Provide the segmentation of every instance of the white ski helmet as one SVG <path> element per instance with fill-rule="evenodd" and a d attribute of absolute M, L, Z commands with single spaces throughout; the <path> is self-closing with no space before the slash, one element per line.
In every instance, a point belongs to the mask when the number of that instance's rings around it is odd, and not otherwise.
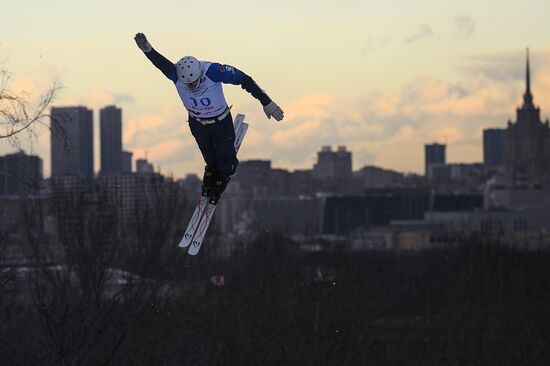
<path fill-rule="evenodd" d="M 192 83 L 198 79 L 202 74 L 201 66 L 199 61 L 195 57 L 191 56 L 185 56 L 178 61 L 176 65 L 178 79 L 182 81 L 183 83 L 188 84 Z"/>

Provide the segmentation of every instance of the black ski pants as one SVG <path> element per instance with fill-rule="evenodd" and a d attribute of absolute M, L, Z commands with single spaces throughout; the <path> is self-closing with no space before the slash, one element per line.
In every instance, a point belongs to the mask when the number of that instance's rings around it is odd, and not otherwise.
<path fill-rule="evenodd" d="M 234 145 L 235 141 L 235 132 L 231 113 L 227 113 L 229 114 L 223 119 L 214 123 L 204 125 L 194 119 L 193 117 L 189 116 L 189 124 L 191 132 L 195 139 L 200 149 L 204 159 L 208 167 L 215 170 L 219 178 L 225 178 L 234 174 L 238 165 L 238 161 Z"/>

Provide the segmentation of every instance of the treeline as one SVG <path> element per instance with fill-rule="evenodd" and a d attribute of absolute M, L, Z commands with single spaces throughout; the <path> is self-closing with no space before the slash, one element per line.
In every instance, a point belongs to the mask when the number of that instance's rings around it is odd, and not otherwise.
<path fill-rule="evenodd" d="M 216 256 L 220 248 L 230 245 L 222 236 L 211 236 L 199 256 L 190 258 L 176 247 L 191 206 L 181 199 L 177 187 L 159 188 L 159 196 L 138 206 L 133 224 L 119 220 L 118 203 L 100 195 L 91 200 L 84 195 L 63 196 L 44 202 L 30 201 L 20 215 L 23 220 L 16 228 L 0 235 L 3 250 L 15 242 L 27 258 L 26 266 L 4 265 L 0 277 L 0 365 L 546 365 L 550 357 L 550 252 L 538 252 L 510 249 L 474 238 L 458 247 L 417 252 L 303 253 L 294 241 L 275 233 L 264 233 L 239 243 L 230 243 L 236 249 L 230 259 Z M 47 210 L 36 205 L 50 205 Z"/>

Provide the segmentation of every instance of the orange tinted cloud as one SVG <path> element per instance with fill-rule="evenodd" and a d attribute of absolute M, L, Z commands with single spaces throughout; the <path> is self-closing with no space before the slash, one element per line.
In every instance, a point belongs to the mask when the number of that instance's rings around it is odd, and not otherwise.
<path fill-rule="evenodd" d="M 160 162 L 164 160 L 172 157 L 177 152 L 181 151 L 184 147 L 183 141 L 180 139 L 174 139 L 160 142 L 151 146 L 147 149 L 148 153 L 148 157 L 150 161 L 156 162 Z"/>
<path fill-rule="evenodd" d="M 431 134 L 432 140 L 437 141 L 443 141 L 449 144 L 460 142 L 464 140 L 464 136 L 463 132 L 458 129 L 457 127 L 453 126 L 446 126 L 440 128 L 436 130 Z"/>
<path fill-rule="evenodd" d="M 515 119 L 515 109 L 520 104 L 524 88 L 524 81 L 497 80 L 478 74 L 464 75 L 463 79 L 453 83 L 433 78 L 419 78 L 395 93 L 384 95 L 379 93 L 362 98 L 339 98 L 321 95 L 304 96 L 292 104 L 292 112 L 285 121 L 284 130 L 274 131 L 273 140 L 293 153 L 280 152 L 279 156 L 286 155 L 284 161 L 300 158 L 304 161 L 303 166 L 308 166 L 315 152 L 324 144 L 346 144 L 351 151 L 360 152 L 354 155 L 354 166 L 359 167 L 368 163 L 405 171 L 423 171 L 423 144 L 436 141 L 442 143 L 447 142 L 450 161 L 461 162 L 482 161 L 482 129 L 490 127 L 505 127 L 508 119 Z M 541 106 L 543 116 L 550 114 L 550 65 L 546 64 L 538 67 L 532 78 L 532 87 L 536 103 Z M 524 67 L 520 61 L 518 68 Z"/>
<path fill-rule="evenodd" d="M 363 97 L 345 98 L 322 94 L 305 95 L 281 107 L 285 110 L 285 120 L 281 122 L 266 119 L 255 102 L 239 107 L 238 112 L 245 113 L 251 125 L 239 156 L 241 160 L 259 158 L 272 160 L 274 166 L 296 169 L 311 168 L 316 159 L 316 153 L 322 145 L 346 145 L 354 154 L 354 169 L 370 164 L 403 171 L 423 171 L 423 144 L 436 141 L 442 143 L 446 141 L 449 161 L 462 162 L 482 161 L 481 132 L 486 127 L 504 127 L 508 119 L 515 119 L 515 109 L 521 101 L 524 84 L 518 81 L 495 81 L 483 75 L 470 74 L 455 82 L 426 77 L 417 79 L 397 92 L 389 94 L 374 93 Z M 184 149 L 186 157 L 174 166 L 174 170 L 196 168 L 198 172 L 203 168 L 202 159 L 183 119 L 179 105 L 172 110 L 154 115 L 142 115 L 133 119 L 125 134 L 125 140 L 131 140 L 136 147 L 146 145 L 148 141 L 165 140 L 170 142 L 165 146 L 155 141 L 156 154 L 150 149 L 150 158 L 169 159 L 170 151 L 177 155 Z M 550 64 L 537 67 L 533 80 L 533 91 L 536 103 L 541 106 L 543 116 L 550 114 L 550 80 Z M 182 145 L 170 132 L 182 137 Z"/>
<path fill-rule="evenodd" d="M 305 117 L 321 117 L 326 115 L 327 109 L 331 107 L 334 102 L 335 98 L 329 95 L 321 94 L 313 94 L 311 95 L 306 95 L 295 101 L 285 106 L 285 118 L 290 119 Z"/>
<path fill-rule="evenodd" d="M 325 132 L 322 128 L 322 122 L 317 119 L 310 119 L 285 130 L 275 132 L 272 137 L 273 141 L 279 146 L 285 148 L 292 148 L 310 141 L 315 140 L 318 135 Z"/>
<path fill-rule="evenodd" d="M 22 94 L 29 95 L 36 94 L 39 90 L 35 82 L 32 78 L 28 77 L 18 79 L 12 82 L 10 89 L 13 94 L 18 95 Z"/>
<path fill-rule="evenodd" d="M 520 104 L 525 81 L 512 78 L 503 80 L 492 78 L 482 73 L 464 73 L 461 78 L 454 82 L 428 77 L 419 78 L 391 94 L 373 93 L 363 96 L 339 97 L 323 94 L 305 95 L 282 106 L 285 112 L 285 120 L 281 122 L 267 119 L 257 101 L 234 107 L 235 113 L 244 113 L 250 128 L 239 155 L 240 159 L 272 159 L 273 166 L 295 169 L 310 169 L 315 161 L 317 151 L 324 145 L 346 145 L 353 153 L 354 169 L 370 164 L 403 171 L 423 171 L 423 144 L 436 141 L 442 143 L 447 141 L 448 160 L 454 162 L 482 161 L 482 129 L 489 127 L 505 127 L 508 119 L 515 120 L 515 108 Z M 168 167 L 179 177 L 190 171 L 201 172 L 204 166 L 200 153 L 186 123 L 186 114 L 179 104 L 174 103 L 173 107 L 156 113 L 124 114 L 124 147 L 135 152 L 134 157 L 142 157 L 147 149 L 151 163 Z M 545 61 L 533 67 L 532 88 L 536 104 L 540 106 L 543 119 L 550 115 L 550 64 Z M 88 100 L 74 100 L 72 104 L 97 105 L 101 107 L 117 100 L 106 92 L 89 92 Z M 32 86 L 31 81 L 24 81 L 21 86 Z M 550 60 L 550 48 L 543 59 Z M 523 69 L 521 58 L 516 67 Z"/>

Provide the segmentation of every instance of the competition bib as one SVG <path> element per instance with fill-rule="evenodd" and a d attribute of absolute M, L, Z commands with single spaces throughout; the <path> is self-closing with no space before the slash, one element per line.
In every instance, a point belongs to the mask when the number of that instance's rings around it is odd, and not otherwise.
<path fill-rule="evenodd" d="M 224 112 L 227 107 L 227 103 L 224 96 L 221 82 L 215 82 L 213 81 L 205 75 L 206 71 L 211 63 L 209 62 L 201 61 L 201 65 L 203 72 L 202 79 L 199 86 L 196 90 L 192 91 L 182 82 L 178 79 L 175 85 L 179 95 L 185 107 L 193 117 L 206 118 L 214 117 Z"/>

